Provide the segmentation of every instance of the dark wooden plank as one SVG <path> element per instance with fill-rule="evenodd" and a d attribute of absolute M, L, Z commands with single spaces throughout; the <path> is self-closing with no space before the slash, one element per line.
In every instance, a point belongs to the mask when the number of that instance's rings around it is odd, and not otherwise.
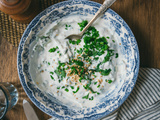
<path fill-rule="evenodd" d="M 143 67 L 147 67 L 160 68 L 160 57 L 159 53 L 160 49 L 160 33 L 159 35 L 160 30 L 159 25 L 160 27 L 160 22 L 159 18 L 160 14 L 160 1 L 158 0 L 150 1 L 152 0 L 117 0 L 117 1 L 111 8 L 117 12 L 127 23 L 130 27 L 134 34 L 138 43 L 139 48 L 140 52 L 140 66 Z"/>

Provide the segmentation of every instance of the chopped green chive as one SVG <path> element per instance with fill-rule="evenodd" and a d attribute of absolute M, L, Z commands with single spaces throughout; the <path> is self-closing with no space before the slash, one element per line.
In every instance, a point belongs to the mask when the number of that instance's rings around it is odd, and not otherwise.
<path fill-rule="evenodd" d="M 51 72 L 49 73 L 53 75 L 54 73 L 55 72 Z"/>
<path fill-rule="evenodd" d="M 79 91 L 79 87 L 78 86 L 76 91 L 73 91 L 73 93 L 77 93 Z"/>
<path fill-rule="evenodd" d="M 68 70 L 70 68 L 68 67 L 65 69 Z"/>
<path fill-rule="evenodd" d="M 81 41 L 79 38 L 76 42 L 77 46 Z"/>
<path fill-rule="evenodd" d="M 72 25 L 67 25 L 66 23 L 65 28 L 67 31 L 69 26 L 70 28 L 71 26 Z"/>
<path fill-rule="evenodd" d="M 63 67 L 66 65 L 64 64 L 60 65 Z"/>
<path fill-rule="evenodd" d="M 80 57 L 77 58 L 80 60 L 82 60 L 82 58 Z"/>
<path fill-rule="evenodd" d="M 48 51 L 51 53 L 51 52 L 55 52 L 58 48 L 56 45 L 56 48 L 52 48 Z"/>
<path fill-rule="evenodd" d="M 111 80 L 104 80 L 110 84 L 114 81 Z"/>
<path fill-rule="evenodd" d="M 74 90 L 74 86 L 70 86 L 72 90 L 73 88 Z"/>
<path fill-rule="evenodd" d="M 99 58 L 100 57 L 97 57 L 93 58 L 97 61 Z"/>
<path fill-rule="evenodd" d="M 109 85 L 111 82 L 112 84 L 112 80 L 108 80 Z"/>
<path fill-rule="evenodd" d="M 93 100 L 94 99 L 93 95 L 90 99 L 89 97 L 89 100 Z"/>
<path fill-rule="evenodd" d="M 97 92 L 97 96 L 98 95 L 101 93 Z"/>
<path fill-rule="evenodd" d="M 107 69 L 103 70 L 100 70 L 101 74 L 102 75 L 106 76 L 110 74 L 111 70 L 112 69 Z"/>
<path fill-rule="evenodd" d="M 82 99 L 88 99 L 89 95 L 89 92 L 87 95 L 82 97 Z"/>
<path fill-rule="evenodd" d="M 89 23 L 87 22 L 89 21 L 85 20 L 80 23 L 77 24 L 81 27 L 80 30 L 81 31 L 82 31 L 84 27 Z"/>
<path fill-rule="evenodd" d="M 99 85 L 96 87 L 99 88 L 101 86 Z"/>
<path fill-rule="evenodd" d="M 65 91 L 68 92 L 70 91 L 66 88 Z"/>
<path fill-rule="evenodd" d="M 53 81 L 54 79 L 54 78 L 51 74 L 50 76 Z"/>
<path fill-rule="evenodd" d="M 115 58 L 118 58 L 119 55 L 118 54 L 117 52 Z"/>
<path fill-rule="evenodd" d="M 98 84 L 96 83 L 98 82 L 94 82 L 94 85 Z"/>
<path fill-rule="evenodd" d="M 84 65 L 83 61 L 75 60 L 72 61 L 77 65 L 82 66 Z"/>
<path fill-rule="evenodd" d="M 81 84 L 81 80 L 84 78 L 80 77 L 79 81 Z"/>
<path fill-rule="evenodd" d="M 77 44 L 78 45 L 81 41 L 79 38 L 77 41 L 71 40 L 69 40 L 69 43 L 74 45 Z"/>

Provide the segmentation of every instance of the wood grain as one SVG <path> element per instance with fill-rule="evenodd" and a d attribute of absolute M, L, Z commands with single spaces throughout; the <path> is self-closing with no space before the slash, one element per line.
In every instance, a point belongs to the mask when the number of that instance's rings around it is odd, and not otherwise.
<path fill-rule="evenodd" d="M 137 40 L 140 52 L 140 59 L 141 63 L 140 66 L 143 67 L 147 67 L 160 68 L 160 53 L 159 55 L 160 49 L 160 18 L 160 11 L 159 13 L 160 7 L 160 0 L 154 0 L 154 2 L 151 0 L 117 0 L 117 1 L 111 8 L 115 11 L 125 20 L 132 30 Z M 40 120 L 46 120 L 51 117 L 47 115 L 38 109 L 29 99 L 23 89 L 20 83 L 17 71 L 17 48 L 13 47 L 4 39 L 0 39 L 0 81 L 13 83 L 17 88 L 19 93 L 19 100 L 17 105 L 7 113 L 4 119 L 5 120 L 27 120 L 23 110 L 22 103 L 23 99 L 27 99 L 31 104 L 37 113 Z M 104 1 L 102 0 L 95 0 L 93 1 L 101 3 Z M 57 1 L 55 0 L 55 3 L 60 2 L 57 0 Z"/>
<path fill-rule="evenodd" d="M 160 20 L 159 22 L 160 16 L 160 1 L 158 0 L 154 0 L 154 2 L 150 0 L 117 0 L 117 1 L 111 8 L 117 12 L 127 23 L 130 27 L 134 34 L 138 43 L 139 48 L 140 52 L 140 63 L 141 67 L 149 67 L 160 68 L 160 57 L 159 53 L 160 49 L 160 33 L 159 35 L 160 29 Z"/>

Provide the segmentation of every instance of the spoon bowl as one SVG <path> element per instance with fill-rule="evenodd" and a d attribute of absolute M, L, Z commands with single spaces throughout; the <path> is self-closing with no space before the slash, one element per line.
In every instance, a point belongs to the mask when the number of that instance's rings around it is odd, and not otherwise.
<path fill-rule="evenodd" d="M 82 31 L 81 33 L 77 34 L 72 34 L 66 37 L 65 39 L 70 39 L 68 40 L 77 39 L 81 39 L 86 30 L 91 26 L 93 22 L 107 10 L 116 0 L 105 0 L 100 8 L 91 20 Z"/>
<path fill-rule="evenodd" d="M 64 39 L 74 40 L 75 38 L 75 40 L 83 38 L 82 37 L 82 35 L 80 34 L 73 34 L 68 36 Z"/>

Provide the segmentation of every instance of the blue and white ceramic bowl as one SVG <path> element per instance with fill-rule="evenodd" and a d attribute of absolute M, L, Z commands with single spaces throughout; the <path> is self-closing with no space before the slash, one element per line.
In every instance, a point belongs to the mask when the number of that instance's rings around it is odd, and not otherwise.
<path fill-rule="evenodd" d="M 123 53 L 126 58 L 127 62 L 127 79 L 120 87 L 116 92 L 117 92 L 116 96 L 109 95 L 111 97 L 105 97 L 103 101 L 96 106 L 92 108 L 84 108 L 80 110 L 74 110 L 64 105 L 56 103 L 56 98 L 53 97 L 38 89 L 34 82 L 31 78 L 29 71 L 29 51 L 30 51 L 29 47 L 32 42 L 35 41 L 36 35 L 43 27 L 63 17 L 74 14 L 83 15 L 85 16 L 90 15 L 94 15 L 97 11 L 101 4 L 94 2 L 86 0 L 70 0 L 68 1 L 60 2 L 60 3 L 53 5 L 46 9 L 34 18 L 25 31 L 21 39 L 18 51 L 18 61 L 17 59 L 18 72 L 20 79 L 22 85 L 24 89 L 28 96 L 35 105 L 44 112 L 51 116 L 53 116 L 59 119 L 90 119 L 92 120 L 101 118 L 109 114 L 115 110 L 124 102 L 131 92 L 136 82 L 137 77 L 139 69 L 139 52 L 136 40 L 132 32 L 124 20 L 116 13 L 110 9 L 107 10 L 102 18 L 111 23 L 116 30 L 116 34 L 120 36 L 121 40 L 121 44 Z"/>

